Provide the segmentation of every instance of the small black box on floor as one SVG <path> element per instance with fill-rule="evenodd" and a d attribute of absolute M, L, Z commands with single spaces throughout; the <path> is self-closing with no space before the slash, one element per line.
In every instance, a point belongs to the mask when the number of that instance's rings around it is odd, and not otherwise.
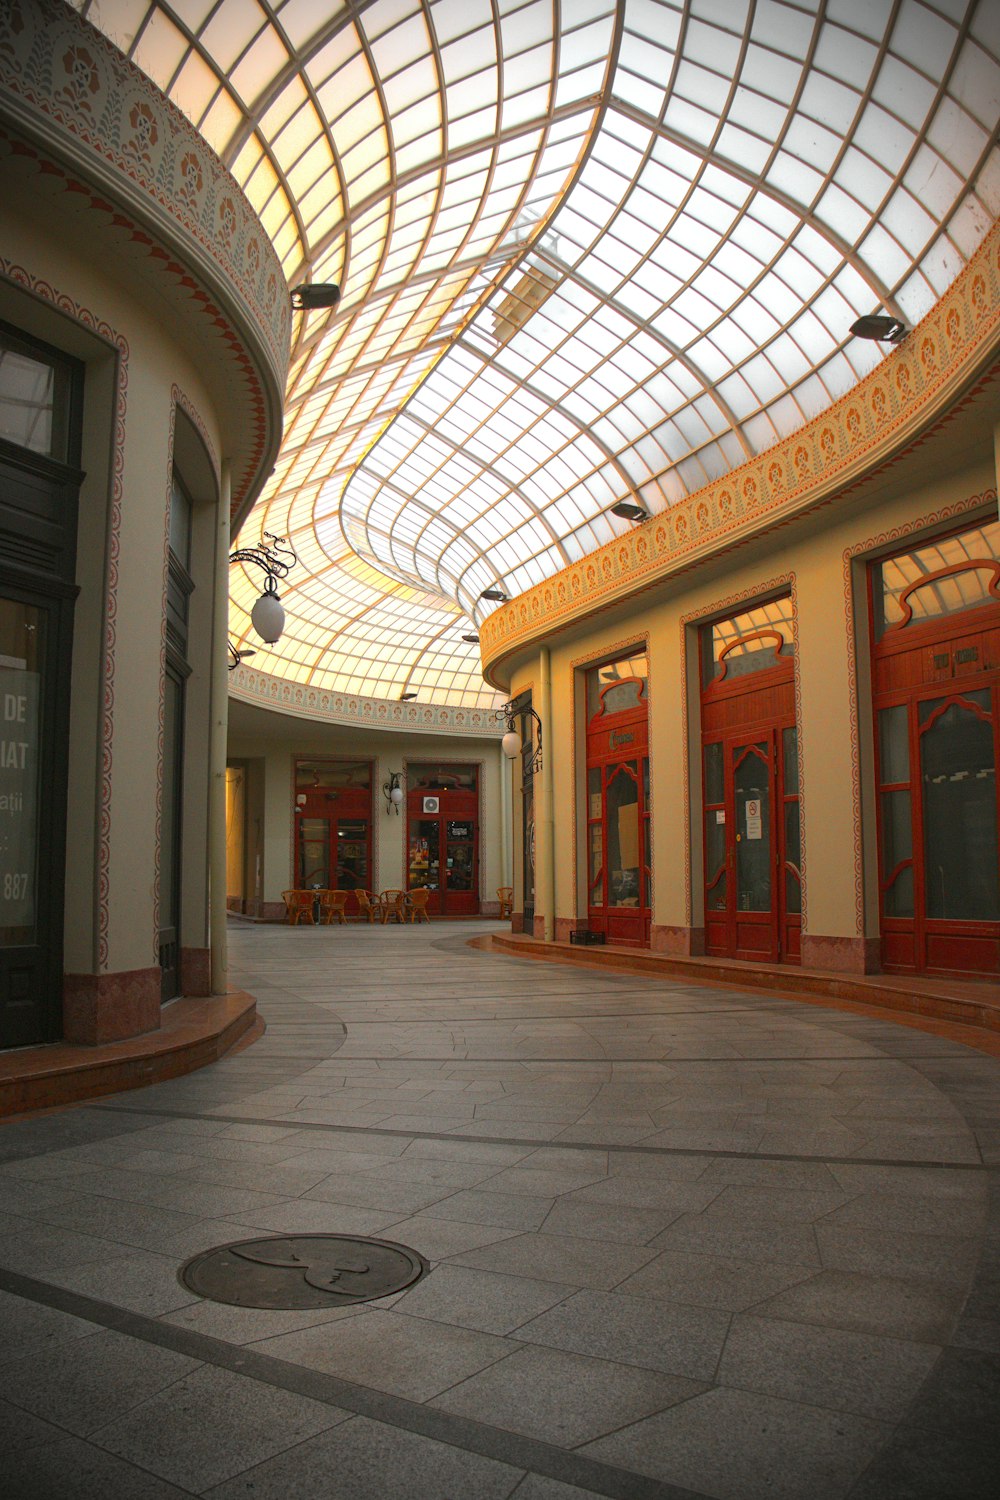
<path fill-rule="evenodd" d="M 605 942 L 605 933 L 597 932 L 586 930 L 579 930 L 570 933 L 570 943 L 580 945 L 603 945 Z"/>

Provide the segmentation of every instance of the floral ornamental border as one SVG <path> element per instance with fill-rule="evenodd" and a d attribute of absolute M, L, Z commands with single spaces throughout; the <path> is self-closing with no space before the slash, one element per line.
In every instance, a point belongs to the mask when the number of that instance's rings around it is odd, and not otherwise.
<path fill-rule="evenodd" d="M 772 448 L 493 611 L 479 626 L 486 671 L 511 650 L 612 600 L 617 601 L 693 563 L 716 544 L 739 542 L 763 529 L 758 523 L 780 524 L 813 505 L 827 502 L 834 490 L 852 485 L 863 466 L 871 466 L 917 432 L 986 360 L 1000 333 L 1000 227 L 997 223 L 944 297 L 887 359 L 830 408 Z"/>
<path fill-rule="evenodd" d="M 183 281 L 200 315 L 210 319 L 245 383 L 244 402 L 246 421 L 244 448 L 234 480 L 230 511 L 231 519 L 239 514 L 255 476 L 261 471 L 266 445 L 266 402 L 257 368 L 247 353 L 242 340 L 208 295 L 151 235 L 141 228 L 120 209 L 113 210 L 93 187 L 77 178 L 29 144 L 16 141 L 0 123 L 0 177 L 4 163 L 3 152 L 8 149 L 18 156 L 32 160 L 40 172 L 51 178 L 58 177 L 67 191 L 87 199 L 94 212 L 113 213 L 118 227 L 128 227 L 134 244 L 141 245 L 158 273 Z M 207 433 L 203 434 L 218 476 L 218 458 Z M 198 420 L 199 431 L 205 425 Z"/>
<path fill-rule="evenodd" d="M 281 263 L 252 206 L 222 162 L 181 111 L 105 37 L 71 7 L 56 0 L 4 0 L 0 7 L 0 88 L 59 127 L 99 160 L 105 174 L 110 166 L 151 202 L 157 218 L 172 218 L 198 244 L 240 294 L 265 340 L 277 378 L 283 387 L 289 360 L 291 309 Z"/>
<path fill-rule="evenodd" d="M 488 737 L 500 741 L 506 726 L 498 720 L 496 709 L 410 703 L 372 698 L 302 685 L 240 665 L 230 676 L 230 698 L 301 717 L 338 723 L 350 726 L 393 731 Z"/>

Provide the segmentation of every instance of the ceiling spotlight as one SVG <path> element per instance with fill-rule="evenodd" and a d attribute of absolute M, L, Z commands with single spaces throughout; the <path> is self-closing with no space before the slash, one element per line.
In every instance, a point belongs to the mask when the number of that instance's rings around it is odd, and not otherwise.
<path fill-rule="evenodd" d="M 461 638 L 462 641 L 470 644 L 479 643 L 480 638 L 478 634 L 463 634 Z"/>
<path fill-rule="evenodd" d="M 649 514 L 643 507 L 629 502 L 622 501 L 609 508 L 611 513 L 626 520 L 638 523 L 649 519 Z"/>
<path fill-rule="evenodd" d="M 341 296 L 340 286 L 335 284 L 305 283 L 291 289 L 291 300 L 293 308 L 297 310 L 311 310 L 331 308 L 337 305 Z"/>
<path fill-rule="evenodd" d="M 878 341 L 900 342 L 909 331 L 904 323 L 894 317 L 886 315 L 867 315 L 859 318 L 850 327 L 850 333 L 858 337 Z"/>
<path fill-rule="evenodd" d="M 400 694 L 400 701 L 406 701 L 414 699 L 418 696 L 416 692 L 405 692 Z"/>
<path fill-rule="evenodd" d="M 481 592 L 480 599 L 497 602 L 506 602 L 509 596 L 498 586 L 493 586 Z"/>

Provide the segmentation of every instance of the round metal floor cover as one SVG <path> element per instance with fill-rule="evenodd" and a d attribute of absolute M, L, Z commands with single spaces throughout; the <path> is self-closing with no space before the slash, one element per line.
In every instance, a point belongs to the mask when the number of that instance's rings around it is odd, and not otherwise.
<path fill-rule="evenodd" d="M 305 1234 L 244 1240 L 203 1252 L 186 1262 L 179 1272 L 181 1283 L 203 1298 L 238 1306 L 262 1309 L 300 1309 L 341 1306 L 381 1298 L 410 1286 L 428 1270 L 427 1262 L 416 1252 L 404 1246 L 383 1240 L 327 1234 Z"/>

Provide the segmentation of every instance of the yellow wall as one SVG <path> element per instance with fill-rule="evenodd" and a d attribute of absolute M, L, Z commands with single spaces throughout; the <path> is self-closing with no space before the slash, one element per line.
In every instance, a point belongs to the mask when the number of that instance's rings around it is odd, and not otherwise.
<path fill-rule="evenodd" d="M 865 961 L 864 939 L 878 936 L 868 673 L 864 557 L 892 547 L 892 533 L 904 533 L 916 523 L 947 525 L 950 509 L 973 499 L 996 515 L 996 474 L 991 434 L 929 463 L 916 458 L 807 519 L 648 590 L 632 606 L 622 606 L 548 637 L 552 668 L 552 720 L 545 747 L 558 768 L 554 784 L 556 937 L 586 915 L 583 842 L 585 833 L 582 680 L 585 666 L 623 655 L 636 644 L 648 640 L 650 753 L 652 792 L 654 946 L 681 950 L 692 928 L 694 952 L 702 926 L 701 787 L 697 627 L 702 620 L 741 610 L 765 595 L 792 591 L 796 624 L 796 715 L 799 731 L 805 877 L 803 931 L 813 939 L 813 961 L 830 967 L 859 968 Z M 509 690 L 516 695 L 538 683 L 539 659 L 527 652 L 513 671 Z M 543 898 L 536 902 L 536 933 L 539 929 Z M 518 882 L 514 910 L 522 904 Z M 855 613 L 862 629 L 856 643 Z"/>
<path fill-rule="evenodd" d="M 281 891 L 294 885 L 294 763 L 297 758 L 344 758 L 373 761 L 373 882 L 376 889 L 406 888 L 406 809 L 389 813 L 381 788 L 391 773 L 418 762 L 459 762 L 480 764 L 480 897 L 484 904 L 495 902 L 497 887 L 507 882 L 504 876 L 500 777 L 502 756 L 496 738 L 388 733 L 313 722 L 241 705 L 234 706 L 229 737 L 229 759 L 254 763 L 263 771 L 257 811 L 262 820 L 260 897 L 266 914 L 274 916 L 281 903 Z"/>

